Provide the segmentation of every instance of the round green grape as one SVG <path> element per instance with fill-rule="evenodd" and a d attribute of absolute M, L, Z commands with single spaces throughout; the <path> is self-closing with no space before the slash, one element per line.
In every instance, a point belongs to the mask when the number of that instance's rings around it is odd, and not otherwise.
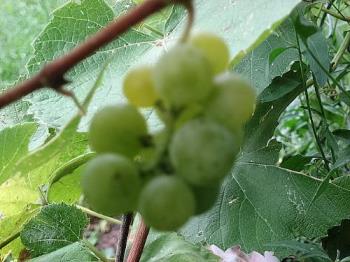
<path fill-rule="evenodd" d="M 202 214 L 212 208 L 216 201 L 219 193 L 220 188 L 220 184 L 215 184 L 208 187 L 204 187 L 194 186 L 191 187 L 196 201 L 196 215 Z"/>
<path fill-rule="evenodd" d="M 231 73 L 222 75 L 216 79 L 215 83 L 216 87 L 213 97 L 209 102 L 206 109 L 206 115 L 211 118 L 217 121 L 231 130 L 236 131 L 242 128 L 242 127 L 251 117 L 255 109 L 256 93 L 254 89 L 244 80 L 240 77 Z"/>
<path fill-rule="evenodd" d="M 165 231 L 170 231 L 178 229 L 181 226 L 195 213 L 195 200 L 191 190 L 179 177 L 162 175 L 151 180 L 144 188 L 141 192 L 139 206 L 139 210 L 146 224 L 158 230 Z"/>
<path fill-rule="evenodd" d="M 210 33 L 201 33 L 196 35 L 190 39 L 190 43 L 199 50 L 203 53 L 210 63 L 212 67 L 214 74 L 220 73 L 226 70 L 228 66 L 229 62 L 229 57 L 230 55 L 229 50 L 224 40 L 214 34 Z"/>
<path fill-rule="evenodd" d="M 142 138 L 147 135 L 147 128 L 145 120 L 143 117 L 135 107 L 131 105 L 125 104 L 126 105 L 107 106 L 95 114 L 92 120 L 89 131 L 89 142 L 92 149 L 99 153 L 119 153 L 128 157 L 133 157 L 139 152 L 142 146 Z"/>
<path fill-rule="evenodd" d="M 149 66 L 142 66 L 129 71 L 124 79 L 123 86 L 123 90 L 124 94 L 127 98 L 130 103 L 138 107 L 149 107 L 154 105 L 158 97 L 155 90 L 153 78 L 153 69 Z"/>
<path fill-rule="evenodd" d="M 163 101 L 166 107 L 171 107 L 176 109 L 180 109 L 193 103 L 206 100 L 213 90 L 212 78 L 213 76 L 211 67 L 208 60 L 195 48 L 187 44 L 179 44 L 161 57 L 155 67 L 154 73 L 155 85 L 160 97 Z"/>
<path fill-rule="evenodd" d="M 137 169 L 132 161 L 120 155 L 112 154 L 102 154 L 90 161 L 88 163 L 82 174 L 82 188 L 86 199 L 89 204 L 95 211 L 111 216 L 115 216 L 120 215 L 126 212 L 130 212 L 135 210 L 137 206 L 139 194 L 141 189 L 141 183 Z"/>
<path fill-rule="evenodd" d="M 229 132 L 226 128 L 213 121 L 205 119 L 196 119 L 190 121 L 181 128 L 176 131 L 171 142 L 169 147 L 170 159 L 175 169 L 175 172 L 191 184 L 201 186 L 207 186 L 220 181 L 230 170 L 234 162 L 237 152 L 238 154 L 236 140 L 233 134 Z"/>

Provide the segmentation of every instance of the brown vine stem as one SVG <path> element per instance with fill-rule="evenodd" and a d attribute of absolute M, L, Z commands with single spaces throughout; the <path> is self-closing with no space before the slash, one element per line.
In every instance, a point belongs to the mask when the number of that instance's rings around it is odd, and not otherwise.
<path fill-rule="evenodd" d="M 9 104 L 19 99 L 28 94 L 45 87 L 50 87 L 61 93 L 63 85 L 69 82 L 65 79 L 64 74 L 81 61 L 92 55 L 100 48 L 104 46 L 126 31 L 146 18 L 170 4 L 177 3 L 183 4 L 181 0 L 147 0 L 134 8 L 129 12 L 108 25 L 67 54 L 47 64 L 38 74 L 16 86 L 4 92 L 0 96 L 0 109 Z"/>
<path fill-rule="evenodd" d="M 127 262 L 139 262 L 140 259 L 143 251 L 144 246 L 148 236 L 149 231 L 149 227 L 145 224 L 143 220 L 141 218 L 141 221 L 136 233 L 132 246 L 127 259 Z"/>
<path fill-rule="evenodd" d="M 122 262 L 124 261 L 125 251 L 127 244 L 127 240 L 129 235 L 130 227 L 131 224 L 133 219 L 133 215 L 132 213 L 128 213 L 124 215 L 123 214 L 122 223 L 122 224 L 120 236 L 118 243 L 116 255 L 115 262 Z"/>

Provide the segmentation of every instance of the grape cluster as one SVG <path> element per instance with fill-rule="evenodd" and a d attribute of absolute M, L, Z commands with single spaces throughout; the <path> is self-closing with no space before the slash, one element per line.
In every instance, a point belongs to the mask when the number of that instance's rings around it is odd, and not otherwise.
<path fill-rule="evenodd" d="M 82 177 L 82 185 L 85 197 L 90 206 L 97 211 L 113 216 L 128 212 L 139 211 L 148 225 L 159 230 L 175 230 L 184 224 L 191 216 L 203 213 L 212 207 L 216 200 L 222 180 L 230 171 L 241 146 L 243 137 L 242 127 L 249 119 L 254 111 L 256 96 L 254 89 L 237 75 L 227 72 L 230 51 L 222 39 L 212 34 L 204 33 L 192 37 L 185 43 L 179 43 L 162 56 L 154 66 L 141 66 L 130 71 L 124 79 L 123 90 L 128 100 L 127 104 L 107 106 L 95 114 L 90 125 L 89 140 L 91 148 L 99 154 L 88 163 Z M 151 135 L 147 129 L 146 121 L 137 108 L 153 107 L 164 124 L 163 129 Z"/>

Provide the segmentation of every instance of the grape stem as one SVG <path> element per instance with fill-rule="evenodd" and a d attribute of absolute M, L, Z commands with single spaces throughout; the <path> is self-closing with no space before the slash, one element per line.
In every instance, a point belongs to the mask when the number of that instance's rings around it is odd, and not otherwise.
<path fill-rule="evenodd" d="M 8 237 L 3 241 L 0 244 L 0 250 L 9 244 L 13 241 L 17 239 L 20 235 L 21 230 L 19 230 L 17 231 Z"/>
<path fill-rule="evenodd" d="M 123 223 L 119 220 L 104 215 L 91 210 L 85 207 L 78 205 L 74 205 L 83 212 L 89 215 L 100 219 L 105 220 L 110 223 L 113 224 L 117 224 L 119 225 Z"/>
<path fill-rule="evenodd" d="M 120 236 L 118 243 L 116 255 L 115 262 L 123 262 L 124 260 L 125 252 L 127 244 L 127 240 L 129 235 L 130 227 L 131 224 L 133 219 L 133 214 L 131 213 L 126 213 L 128 214 L 124 214 L 122 220 L 122 225 L 121 229 Z"/>
<path fill-rule="evenodd" d="M 137 6 L 127 13 L 109 24 L 94 35 L 65 55 L 60 57 L 44 66 L 40 72 L 31 78 L 8 90 L 7 90 L 0 95 L 0 109 L 9 104 L 22 98 L 22 97 L 42 88 L 47 87 L 51 88 L 62 94 L 63 86 L 68 83 L 64 74 L 77 64 L 95 53 L 99 49 L 112 41 L 132 27 L 139 23 L 146 18 L 173 3 L 186 4 L 178 0 L 148 0 Z"/>
<path fill-rule="evenodd" d="M 194 11 L 193 2 L 191 1 L 183 1 L 182 4 L 184 5 L 188 12 L 188 18 L 186 26 L 182 36 L 180 40 L 182 43 L 186 42 L 190 34 L 190 32 L 193 26 L 194 20 Z"/>
<path fill-rule="evenodd" d="M 143 249 L 149 233 L 149 227 L 145 224 L 143 220 L 141 218 L 141 221 L 136 233 L 135 239 L 133 243 L 129 254 L 127 260 L 127 262 L 139 262 L 143 251 Z"/>

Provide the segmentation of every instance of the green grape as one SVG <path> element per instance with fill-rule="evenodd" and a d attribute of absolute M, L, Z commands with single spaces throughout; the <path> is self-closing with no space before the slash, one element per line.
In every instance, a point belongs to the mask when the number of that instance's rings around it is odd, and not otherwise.
<path fill-rule="evenodd" d="M 229 50 L 224 40 L 217 36 L 211 33 L 202 33 L 195 36 L 190 39 L 190 44 L 191 44 L 203 53 L 210 63 L 212 67 L 214 74 L 220 73 L 226 70 L 228 66 L 229 62 Z"/>
<path fill-rule="evenodd" d="M 139 206 L 139 210 L 146 224 L 158 230 L 167 231 L 176 230 L 186 222 L 195 212 L 195 200 L 191 190 L 180 178 L 173 176 L 168 176 L 162 175 L 151 180 L 144 188 L 141 192 Z"/>
<path fill-rule="evenodd" d="M 255 108 L 256 92 L 245 80 L 234 74 L 224 74 L 217 78 L 215 82 L 216 88 L 214 95 L 207 105 L 206 112 L 207 116 L 217 121 L 231 130 L 236 131 L 242 128 L 242 127 L 251 117 Z"/>
<path fill-rule="evenodd" d="M 137 206 L 139 194 L 141 189 L 141 183 L 136 166 L 134 164 L 131 160 L 120 155 L 112 154 L 102 154 L 90 161 L 82 174 L 82 186 L 85 197 L 91 207 L 98 212 L 111 216 L 116 216 L 126 212 L 130 212 L 135 210 Z"/>
<path fill-rule="evenodd" d="M 119 153 L 128 157 L 134 157 L 140 150 L 142 146 L 142 140 L 147 134 L 147 128 L 146 123 L 142 115 L 138 112 L 136 108 L 127 104 L 125 105 L 107 106 L 95 114 L 92 120 L 89 131 L 89 142 L 92 149 L 99 153 Z"/>
<path fill-rule="evenodd" d="M 211 208 L 212 208 L 216 201 L 219 193 L 220 188 L 220 184 L 216 184 L 208 187 L 204 187 L 194 186 L 191 187 L 196 201 L 196 215 L 201 214 L 207 211 Z"/>
<path fill-rule="evenodd" d="M 191 184 L 201 186 L 207 186 L 220 181 L 230 170 L 234 162 L 235 157 L 238 152 L 237 150 L 236 139 L 227 129 L 215 122 L 205 119 L 196 119 L 190 121 L 177 131 L 175 133 L 169 147 L 170 159 L 175 169 L 175 172 Z"/>
<path fill-rule="evenodd" d="M 185 44 L 179 44 L 161 57 L 155 67 L 154 73 L 155 85 L 160 97 L 163 101 L 166 107 L 170 106 L 176 109 L 182 108 L 190 104 L 207 99 L 213 89 L 212 80 L 213 74 L 208 60 L 204 57 L 200 51 L 189 45 Z"/>
<path fill-rule="evenodd" d="M 141 66 L 143 67 L 136 68 L 129 71 L 124 79 L 123 86 L 123 91 L 129 102 L 134 105 L 140 107 L 149 107 L 154 105 L 158 97 L 155 90 L 153 79 L 153 69 L 148 66 Z"/>

